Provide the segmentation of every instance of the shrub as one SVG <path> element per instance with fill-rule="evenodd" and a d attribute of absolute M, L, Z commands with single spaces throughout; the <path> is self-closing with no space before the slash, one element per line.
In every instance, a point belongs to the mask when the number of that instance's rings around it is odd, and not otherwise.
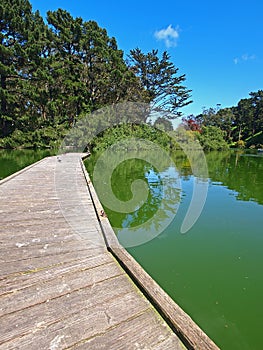
<path fill-rule="evenodd" d="M 224 133 L 220 128 L 213 126 L 202 127 L 202 132 L 197 134 L 199 142 L 204 150 L 224 150 L 230 148 L 224 139 Z"/>

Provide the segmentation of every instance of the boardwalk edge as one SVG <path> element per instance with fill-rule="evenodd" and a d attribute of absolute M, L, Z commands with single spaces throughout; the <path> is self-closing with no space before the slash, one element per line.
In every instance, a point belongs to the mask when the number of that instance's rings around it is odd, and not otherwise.
<path fill-rule="evenodd" d="M 88 173 L 81 158 L 81 167 L 86 180 L 87 185 L 95 210 L 108 251 L 113 255 L 126 272 L 163 318 L 188 349 L 203 350 L 219 350 L 219 348 L 204 332 L 192 319 L 189 315 L 185 313 L 157 283 L 153 279 L 140 265 L 120 244 L 107 217 L 101 215 L 104 211 Z"/>

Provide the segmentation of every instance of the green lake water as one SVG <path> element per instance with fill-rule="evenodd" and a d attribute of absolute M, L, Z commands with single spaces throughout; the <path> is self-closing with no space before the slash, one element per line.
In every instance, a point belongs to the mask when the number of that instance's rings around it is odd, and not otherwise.
<path fill-rule="evenodd" d="M 158 236 L 147 243 L 127 249 L 144 268 L 162 287 L 222 349 L 233 350 L 262 350 L 262 340 L 261 329 L 263 317 L 263 161 L 263 154 L 255 152 L 229 151 L 208 153 L 206 157 L 209 173 L 207 198 L 202 213 L 193 227 L 185 234 L 180 234 L 180 228 L 192 198 L 194 178 L 189 162 L 182 152 L 173 153 L 174 167 L 163 168 L 161 175 L 149 163 L 136 159 L 123 161 L 112 174 L 111 185 L 117 198 L 127 202 L 131 197 L 131 184 L 136 179 L 145 179 L 150 189 L 147 203 L 133 213 L 118 213 L 105 207 L 108 216 L 117 233 L 126 227 L 138 226 L 153 216 L 161 202 L 162 176 L 174 178 L 175 171 L 181 183 L 180 193 L 177 213 L 170 225 Z M 86 162 L 90 173 L 96 161 L 96 156 Z M 176 181 L 174 187 L 179 186 Z"/>
<path fill-rule="evenodd" d="M 165 195 L 168 199 L 167 214 L 169 210 L 169 203 L 176 202 L 177 213 L 169 226 L 155 238 L 144 244 L 127 249 L 145 269 L 162 287 L 195 321 L 222 349 L 230 350 L 262 350 L 261 328 L 263 317 L 263 229 L 263 154 L 252 152 L 210 152 L 206 156 L 209 172 L 207 197 L 203 211 L 194 226 L 185 234 L 180 234 L 180 228 L 190 203 L 195 179 L 188 160 L 182 152 L 173 153 L 174 165 L 168 167 L 164 164 L 159 172 L 148 163 L 137 159 L 133 159 L 122 162 L 112 174 L 111 185 L 117 198 L 125 202 L 131 198 L 131 185 L 135 179 L 145 180 L 149 188 L 148 201 L 133 213 L 119 213 L 106 208 L 109 218 L 117 233 L 126 227 L 136 227 L 155 215 L 161 203 L 162 195 L 163 177 L 170 185 L 170 192 L 166 190 Z M 50 154 L 48 151 L 0 151 L 0 178 L 4 178 L 14 172 Z M 86 162 L 86 166 L 91 173 L 96 160 L 96 155 Z M 178 190 L 178 179 L 182 185 Z"/>
<path fill-rule="evenodd" d="M 12 174 L 33 163 L 47 156 L 54 154 L 54 151 L 44 150 L 0 150 L 0 180 Z"/>

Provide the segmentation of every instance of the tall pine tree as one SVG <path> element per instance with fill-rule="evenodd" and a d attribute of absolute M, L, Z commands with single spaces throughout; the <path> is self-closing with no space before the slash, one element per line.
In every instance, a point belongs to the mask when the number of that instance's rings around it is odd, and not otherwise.
<path fill-rule="evenodd" d="M 179 110 L 180 108 L 185 106 L 192 102 L 189 100 L 191 91 L 187 90 L 185 86 L 181 85 L 185 80 L 185 75 L 178 75 L 178 70 L 171 61 L 169 54 L 165 51 L 159 58 L 158 50 L 153 50 L 145 55 L 139 48 L 135 49 L 130 51 L 129 62 L 131 68 L 140 79 L 143 87 L 146 93 L 146 100 L 151 103 L 153 109 L 161 112 L 162 116 L 167 119 L 174 119 L 182 114 Z"/>

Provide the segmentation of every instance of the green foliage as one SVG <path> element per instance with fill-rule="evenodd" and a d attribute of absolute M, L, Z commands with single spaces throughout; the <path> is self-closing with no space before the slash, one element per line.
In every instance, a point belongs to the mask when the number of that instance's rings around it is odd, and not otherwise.
<path fill-rule="evenodd" d="M 10 135 L 0 139 L 0 148 L 12 149 L 21 148 L 42 148 L 40 149 L 51 148 L 55 149 L 59 148 L 61 140 L 66 134 L 66 129 L 61 125 L 57 125 L 56 127 L 50 126 L 45 127 L 32 131 L 28 131 L 24 132 L 18 129 L 17 129 Z"/>
<path fill-rule="evenodd" d="M 228 145 L 224 139 L 224 132 L 219 128 L 215 126 L 206 126 L 202 128 L 202 132 L 201 133 L 197 133 L 197 136 L 201 145 L 204 150 L 223 150 L 228 148 Z"/>
<path fill-rule="evenodd" d="M 39 12 L 33 13 L 29 1 L 25 0 L 11 0 L 13 1 L 2 0 L 0 7 L 1 20 L 0 53 L 0 72 L 1 76 L 0 95 L 1 102 L 0 119 L 0 137 L 8 135 L 17 129 L 20 129 L 23 117 L 27 114 L 33 115 L 33 107 L 32 98 L 34 98 L 35 73 L 39 64 L 41 66 L 42 55 L 45 49 L 44 40 L 47 28 L 39 14 Z"/>
<path fill-rule="evenodd" d="M 252 148 L 263 148 L 263 131 L 261 131 L 256 134 L 246 139 L 246 143 L 247 147 Z"/>
<path fill-rule="evenodd" d="M 263 128 L 263 90 L 259 90 L 256 92 L 251 92 L 249 98 L 241 99 L 235 107 L 221 109 L 213 108 L 205 109 L 202 114 L 196 117 L 196 121 L 202 126 L 212 126 L 219 127 L 224 133 L 224 138 L 226 142 L 234 146 L 241 147 L 248 147 L 252 146 L 257 147 L 262 144 L 261 139 L 256 136 L 261 135 Z"/>
<path fill-rule="evenodd" d="M 131 138 L 144 139 L 156 143 L 162 147 L 168 149 L 172 147 L 172 141 L 168 134 L 158 129 L 146 124 L 123 124 L 107 129 L 101 134 L 94 138 L 92 144 L 89 145 L 90 149 L 97 152 L 103 150 L 112 145 L 122 140 L 122 149 L 137 149 L 138 145 L 137 143 L 131 142 Z"/>
<path fill-rule="evenodd" d="M 238 148 L 244 149 L 246 145 L 245 141 L 241 140 L 239 140 L 235 142 L 237 143 L 233 144 Z"/>

